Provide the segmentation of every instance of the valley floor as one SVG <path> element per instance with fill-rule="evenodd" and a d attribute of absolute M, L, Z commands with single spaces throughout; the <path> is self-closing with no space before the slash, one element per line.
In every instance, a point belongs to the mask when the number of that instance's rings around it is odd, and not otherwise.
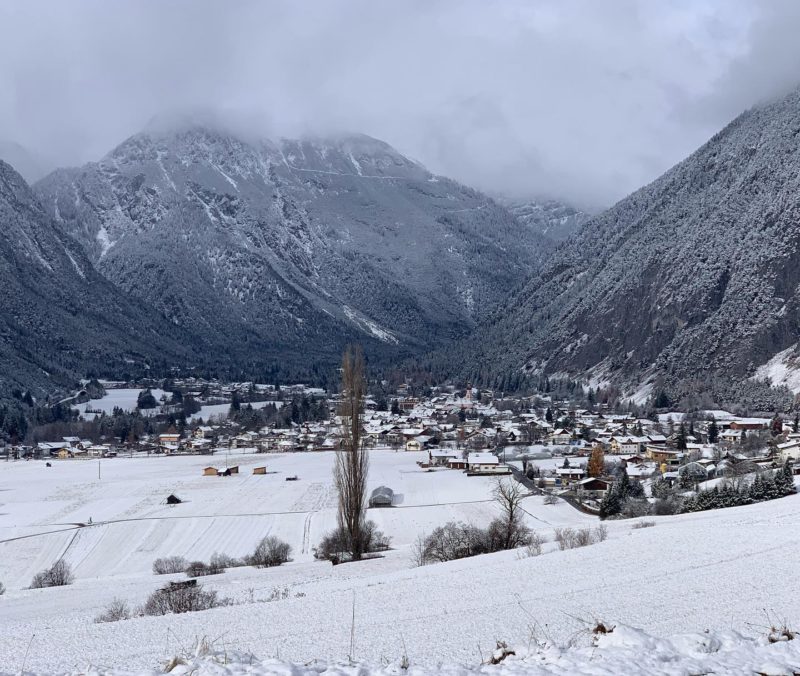
<path fill-rule="evenodd" d="M 394 549 L 383 558 L 334 567 L 314 560 L 310 549 L 335 522 L 331 454 L 230 456 L 242 473 L 232 477 L 201 477 L 204 465 L 225 466 L 225 457 L 105 459 L 97 481 L 97 461 L 3 463 L 0 469 L 0 577 L 8 589 L 0 599 L 0 672 L 53 673 L 86 669 L 88 664 L 137 671 L 157 668 L 173 655 L 186 653 L 203 636 L 217 649 L 306 664 L 316 661 L 339 663 L 351 656 L 387 668 L 406 654 L 412 665 L 477 665 L 488 658 L 498 639 L 524 651 L 544 642 L 576 648 L 546 662 L 540 656 L 505 664 L 504 669 L 551 667 L 558 673 L 579 673 L 564 660 L 592 660 L 580 650 L 589 643 L 589 630 L 597 621 L 640 628 L 656 636 L 712 631 L 726 647 L 743 646 L 760 661 L 762 652 L 792 661 L 796 642 L 770 646 L 725 638 L 729 629 L 763 640 L 770 621 L 800 627 L 800 606 L 796 601 L 797 556 L 800 551 L 800 495 L 741 508 L 652 519 L 656 527 L 632 530 L 630 521 L 609 522 L 609 539 L 582 549 L 558 551 L 551 539 L 554 527 L 597 525 L 597 521 L 564 504 L 547 506 L 538 495 L 526 499 L 527 522 L 550 540 L 538 558 L 507 552 L 418 568 L 413 567 L 411 548 L 417 536 L 453 518 L 485 525 L 495 514 L 489 479 L 451 471 L 423 472 L 414 464 L 421 454 L 373 451 L 370 488 L 386 483 L 400 495 L 399 506 L 368 513 L 393 540 Z M 206 561 L 215 550 L 241 557 L 269 532 L 290 541 L 294 562 L 272 569 L 238 568 L 200 581 L 237 604 L 204 612 L 94 624 L 92 619 L 116 596 L 136 606 L 170 577 L 155 577 L 149 568 L 156 557 L 175 554 Z M 689 673 L 684 669 L 666 670 L 687 649 L 687 639 L 668 647 L 621 627 L 604 640 L 613 656 L 633 650 L 662 655 L 666 673 Z M 70 587 L 26 590 L 33 574 L 63 555 L 73 565 L 77 579 Z M 161 503 L 170 492 L 187 501 L 173 508 Z M 264 464 L 276 474 L 252 476 L 251 468 Z M 289 673 L 287 665 L 275 663 L 275 673 Z M 73 526 L 91 518 L 92 527 Z M 284 481 L 296 473 L 298 482 Z"/>

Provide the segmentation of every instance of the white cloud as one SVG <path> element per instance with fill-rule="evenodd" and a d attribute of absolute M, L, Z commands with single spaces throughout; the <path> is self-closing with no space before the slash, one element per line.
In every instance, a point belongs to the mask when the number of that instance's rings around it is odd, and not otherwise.
<path fill-rule="evenodd" d="M 653 178 L 699 145 L 741 109 L 794 83 L 798 71 L 800 8 L 793 2 L 720 1 L 574 0 L 509 1 L 457 0 L 386 2 L 363 0 L 115 1 L 9 2 L 0 5 L 0 133 L 59 163 L 77 163 L 97 158 L 156 115 L 176 110 L 211 109 L 245 112 L 262 133 L 289 135 L 332 130 L 360 131 L 382 138 L 435 170 L 487 190 L 561 197 L 592 206 L 606 205 Z"/>

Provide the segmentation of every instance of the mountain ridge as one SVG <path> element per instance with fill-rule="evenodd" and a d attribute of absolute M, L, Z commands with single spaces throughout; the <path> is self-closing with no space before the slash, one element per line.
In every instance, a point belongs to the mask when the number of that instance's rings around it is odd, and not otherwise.
<path fill-rule="evenodd" d="M 800 254 L 800 207 L 795 197 L 800 189 L 799 173 L 800 94 L 797 90 L 782 100 L 746 111 L 675 167 L 585 224 L 578 234 L 561 245 L 547 264 L 480 329 L 472 359 L 509 379 L 561 376 L 583 380 L 587 384 L 616 384 L 641 403 L 663 389 L 673 401 L 690 405 L 701 395 L 719 401 L 740 401 L 761 409 L 785 406 L 792 398 L 787 390 L 770 390 L 769 383 L 756 378 L 759 368 L 784 349 L 796 352 L 800 329 L 800 267 L 794 262 Z"/>
<path fill-rule="evenodd" d="M 240 347 L 244 336 L 258 352 L 273 350 L 275 359 L 287 358 L 302 349 L 333 363 L 347 342 L 362 342 L 380 359 L 417 353 L 468 334 L 482 316 L 533 272 L 553 245 L 518 221 L 510 212 L 489 197 L 429 171 L 383 142 L 364 135 L 252 141 L 205 127 L 191 127 L 184 130 L 133 135 L 96 163 L 51 173 L 34 186 L 41 201 L 62 229 L 80 242 L 100 272 L 126 292 L 153 305 L 180 327 Z M 247 359 L 253 350 L 246 346 L 242 353 Z"/>

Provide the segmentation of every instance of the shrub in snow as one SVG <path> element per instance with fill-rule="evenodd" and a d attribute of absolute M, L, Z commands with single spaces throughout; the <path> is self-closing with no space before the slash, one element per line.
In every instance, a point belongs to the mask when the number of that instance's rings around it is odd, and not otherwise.
<path fill-rule="evenodd" d="M 544 498 L 544 505 L 553 505 L 558 504 L 560 500 L 559 497 L 552 493 L 547 493 Z"/>
<path fill-rule="evenodd" d="M 634 523 L 631 527 L 633 529 L 640 529 L 647 528 L 655 526 L 655 522 L 647 520 L 642 520 Z"/>
<path fill-rule="evenodd" d="M 349 560 L 352 549 L 347 532 L 340 528 L 336 528 L 325 536 L 313 553 L 317 559 L 329 560 L 335 564 Z M 364 553 L 372 553 L 389 550 L 390 539 L 379 530 L 374 521 L 366 521 L 362 529 L 364 544 Z"/>
<path fill-rule="evenodd" d="M 203 561 L 192 561 L 187 566 L 185 571 L 187 576 L 191 578 L 195 578 L 208 575 L 215 574 Z"/>
<path fill-rule="evenodd" d="M 525 552 L 527 556 L 539 556 L 542 552 L 543 544 L 547 541 L 543 536 L 536 532 L 532 532 L 530 535 L 529 541 L 525 548 Z"/>
<path fill-rule="evenodd" d="M 59 560 L 48 569 L 40 572 L 35 575 L 31 583 L 30 588 L 40 588 L 71 585 L 74 580 L 74 576 L 70 566 L 65 560 Z"/>
<path fill-rule="evenodd" d="M 246 564 L 245 562 L 225 554 L 219 553 L 214 553 L 210 559 L 208 564 L 208 568 L 215 572 L 210 574 L 224 573 L 227 568 L 240 567 Z"/>
<path fill-rule="evenodd" d="M 577 530 L 570 528 L 559 528 L 555 529 L 555 540 L 558 544 L 561 551 L 586 546 L 603 541 L 607 538 L 608 532 L 607 527 L 602 524 L 594 529 L 583 528 Z"/>
<path fill-rule="evenodd" d="M 114 598 L 102 613 L 97 616 L 93 622 L 98 623 L 114 622 L 122 620 L 126 620 L 131 617 L 131 613 L 127 603 L 123 600 Z"/>
<path fill-rule="evenodd" d="M 278 566 L 290 560 L 291 546 L 287 543 L 274 536 L 265 536 L 258 544 L 252 555 L 248 559 L 248 564 L 258 567 L 269 567 Z"/>
<path fill-rule="evenodd" d="M 653 505 L 652 513 L 659 516 L 676 514 L 680 511 L 681 505 L 681 500 L 675 496 L 669 496 L 671 497 L 657 499 Z"/>
<path fill-rule="evenodd" d="M 620 516 L 624 518 L 638 518 L 649 514 L 651 509 L 650 503 L 645 499 L 635 499 L 629 498 L 624 504 L 620 513 Z"/>
<path fill-rule="evenodd" d="M 158 575 L 178 573 L 182 573 L 186 570 L 188 563 L 185 558 L 178 556 L 171 556 L 169 557 L 159 558 L 154 561 L 152 567 L 154 574 Z"/>
<path fill-rule="evenodd" d="M 418 557 L 424 563 L 441 562 L 465 558 L 493 551 L 488 531 L 479 528 L 473 525 L 460 522 L 449 522 L 443 526 L 438 527 L 425 537 L 422 546 L 422 550 Z"/>
<path fill-rule="evenodd" d="M 141 609 L 141 614 L 151 616 L 165 615 L 173 613 L 177 614 L 204 610 L 228 604 L 228 599 L 219 599 L 216 591 L 205 591 L 201 585 L 171 584 L 167 586 L 157 590 L 150 595 Z"/>
<path fill-rule="evenodd" d="M 3 595 L 5 592 L 5 587 L 1 581 L 0 583 L 0 595 Z"/>

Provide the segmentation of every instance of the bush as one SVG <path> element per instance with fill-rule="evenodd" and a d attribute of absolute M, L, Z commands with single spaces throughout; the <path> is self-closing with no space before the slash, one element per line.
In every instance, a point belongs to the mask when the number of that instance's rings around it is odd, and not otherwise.
<path fill-rule="evenodd" d="M 205 591 L 201 585 L 175 584 L 174 583 L 153 592 L 141 608 L 141 614 L 149 616 L 156 616 L 170 614 L 177 614 L 204 610 L 228 604 L 229 600 L 219 600 L 216 591 Z"/>
<path fill-rule="evenodd" d="M 40 572 L 35 575 L 31 583 L 30 589 L 70 585 L 75 580 L 70 565 L 62 559 L 53 564 L 49 569 Z"/>
<path fill-rule="evenodd" d="M 228 555 L 219 553 L 214 553 L 209 561 L 208 568 L 214 572 L 209 574 L 224 573 L 227 568 L 241 567 L 246 563 L 240 559 L 237 559 Z"/>
<path fill-rule="evenodd" d="M 655 526 L 655 521 L 642 520 L 634 523 L 631 527 L 633 529 L 640 529 L 647 528 Z"/>
<path fill-rule="evenodd" d="M 315 559 L 328 560 L 336 564 L 348 560 L 352 548 L 349 542 L 349 536 L 346 531 L 338 528 L 325 535 L 314 553 Z M 378 529 L 374 521 L 366 521 L 364 527 L 364 553 L 368 554 L 388 550 L 390 546 L 390 539 Z"/>
<path fill-rule="evenodd" d="M 187 566 L 185 572 L 188 577 L 195 578 L 208 575 L 215 574 L 203 561 L 192 561 Z"/>
<path fill-rule="evenodd" d="M 475 526 L 463 523 L 450 522 L 433 530 L 424 540 L 421 554 L 417 559 L 423 563 L 442 562 L 464 558 L 486 553 L 490 551 L 488 532 Z"/>
<path fill-rule="evenodd" d="M 180 573 L 184 572 L 188 566 L 188 562 L 185 558 L 178 556 L 171 556 L 169 557 L 159 558 L 154 561 L 152 565 L 153 573 L 157 575 Z"/>
<path fill-rule="evenodd" d="M 682 502 L 677 496 L 671 496 L 670 497 L 657 499 L 653 505 L 652 512 L 655 515 L 659 516 L 672 515 L 677 513 L 680 511 Z"/>
<path fill-rule="evenodd" d="M 536 532 L 532 532 L 527 545 L 525 548 L 526 555 L 530 557 L 535 556 L 539 556 L 542 552 L 543 544 L 547 541 L 543 536 Z"/>
<path fill-rule="evenodd" d="M 555 540 L 558 545 L 560 550 L 570 549 L 574 547 L 574 530 L 570 528 L 557 528 L 555 531 Z"/>
<path fill-rule="evenodd" d="M 622 508 L 621 515 L 624 518 L 636 518 L 644 516 L 650 513 L 650 503 L 644 499 L 637 499 L 629 498 L 624 504 Z"/>
<path fill-rule="evenodd" d="M 582 547 L 601 542 L 607 539 L 608 531 L 607 527 L 602 524 L 594 529 L 584 528 L 576 530 L 569 528 L 557 528 L 555 531 L 555 539 L 562 551 L 575 548 Z"/>
<path fill-rule="evenodd" d="M 131 613 L 127 603 L 123 600 L 114 598 L 102 613 L 97 616 L 93 622 L 98 623 L 114 622 L 122 620 L 126 620 L 131 617 Z"/>
<path fill-rule="evenodd" d="M 574 547 L 582 547 L 590 545 L 593 542 L 591 529 L 587 528 L 582 528 L 575 531 L 574 536 Z"/>
<path fill-rule="evenodd" d="M 5 587 L 1 581 L 0 583 L 0 595 L 3 595 L 5 592 Z"/>
<path fill-rule="evenodd" d="M 291 546 L 287 543 L 274 536 L 265 536 L 258 544 L 254 552 L 248 559 L 248 564 L 258 567 L 269 567 L 278 566 L 290 560 Z"/>
<path fill-rule="evenodd" d="M 560 500 L 559 497 L 552 493 L 547 493 L 544 498 L 544 505 L 553 505 L 558 504 Z"/>

